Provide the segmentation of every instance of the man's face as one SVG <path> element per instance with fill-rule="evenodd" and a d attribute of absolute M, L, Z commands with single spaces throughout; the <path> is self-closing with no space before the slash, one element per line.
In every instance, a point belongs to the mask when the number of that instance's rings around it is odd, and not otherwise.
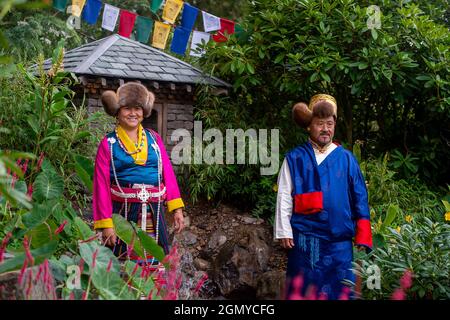
<path fill-rule="evenodd" d="M 321 147 L 326 145 L 331 142 L 334 136 L 335 128 L 335 120 L 333 116 L 325 118 L 321 118 L 313 117 L 313 118 L 309 127 L 310 131 L 310 136 L 311 140 L 318 144 Z"/>

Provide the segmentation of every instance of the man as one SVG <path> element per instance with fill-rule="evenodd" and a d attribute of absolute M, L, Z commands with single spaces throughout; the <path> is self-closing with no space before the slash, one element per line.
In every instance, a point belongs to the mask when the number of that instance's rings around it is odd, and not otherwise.
<path fill-rule="evenodd" d="M 353 255 L 352 239 L 354 236 L 354 244 L 360 248 L 372 249 L 372 240 L 367 192 L 364 179 L 357 162 L 352 153 L 332 141 L 335 130 L 337 115 L 337 102 L 331 95 L 320 94 L 312 97 L 309 104 L 297 103 L 293 109 L 293 118 L 298 125 L 309 130 L 309 139 L 306 143 L 295 148 L 287 153 L 278 176 L 278 190 L 274 231 L 274 238 L 280 240 L 282 247 L 288 249 L 287 290 L 288 299 L 294 294 L 305 295 L 308 289 L 315 288 L 319 294 L 325 295 L 329 299 L 338 299 L 345 286 L 353 286 L 355 277 L 351 270 Z M 297 293 L 299 285 L 299 278 L 302 282 L 302 291 Z"/>

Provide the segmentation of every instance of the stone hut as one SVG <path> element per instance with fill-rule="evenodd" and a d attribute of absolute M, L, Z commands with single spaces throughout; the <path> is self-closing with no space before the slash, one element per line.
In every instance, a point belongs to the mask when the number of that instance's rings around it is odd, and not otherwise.
<path fill-rule="evenodd" d="M 90 114 L 103 108 L 100 97 L 104 90 L 116 90 L 120 85 L 129 81 L 139 81 L 155 94 L 155 102 L 151 117 L 144 120 L 143 125 L 157 131 L 164 140 L 169 155 L 176 142 L 170 141 L 171 134 L 175 129 L 183 128 L 191 132 L 193 137 L 193 106 L 195 99 L 195 86 L 200 84 L 213 85 L 219 92 L 224 91 L 231 86 L 220 79 L 205 74 L 201 71 L 189 64 L 159 50 L 136 41 L 114 34 L 108 37 L 95 41 L 66 52 L 64 58 L 64 69 L 77 75 L 81 83 L 74 88 L 76 95 L 75 99 L 81 102 L 84 96 Z M 43 68 L 48 69 L 51 63 L 51 59 L 45 61 Z"/>

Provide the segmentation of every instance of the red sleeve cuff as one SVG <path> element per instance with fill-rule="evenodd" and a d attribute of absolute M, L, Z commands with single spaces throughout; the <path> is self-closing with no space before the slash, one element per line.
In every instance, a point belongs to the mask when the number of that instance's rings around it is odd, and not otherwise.
<path fill-rule="evenodd" d="M 296 194 L 294 197 L 294 209 L 295 213 L 307 214 L 311 214 L 319 212 L 323 210 L 323 195 L 322 191 L 315 191 L 317 192 L 312 192 L 300 194 Z"/>
<path fill-rule="evenodd" d="M 356 226 L 355 245 L 362 245 L 367 247 L 372 248 L 372 234 L 371 229 L 370 220 L 366 219 L 359 219 L 356 224 Z"/>

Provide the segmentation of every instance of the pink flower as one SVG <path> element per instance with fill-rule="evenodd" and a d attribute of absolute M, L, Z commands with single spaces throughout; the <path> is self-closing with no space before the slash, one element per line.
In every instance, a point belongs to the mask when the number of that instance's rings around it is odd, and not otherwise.
<path fill-rule="evenodd" d="M 27 189 L 27 195 L 30 199 L 32 198 L 33 190 L 33 186 L 30 182 L 30 184 Z"/>
<path fill-rule="evenodd" d="M 404 291 L 400 288 L 397 288 L 393 293 L 391 297 L 391 300 L 405 300 L 406 296 Z"/>
<path fill-rule="evenodd" d="M 29 260 L 30 264 L 33 265 L 34 265 L 34 259 L 31 253 L 30 249 L 30 245 L 28 239 L 28 238 L 25 234 L 23 241 L 23 247 L 24 245 L 26 255 L 26 259 Z"/>
<path fill-rule="evenodd" d="M 342 290 L 342 291 L 339 297 L 339 300 L 349 300 L 350 288 L 348 287 L 344 287 Z"/>
<path fill-rule="evenodd" d="M 63 220 L 65 221 L 55 230 L 54 234 L 57 235 L 63 231 L 68 222 L 67 220 Z"/>
<path fill-rule="evenodd" d="M 2 241 L 2 243 L 0 249 L 0 263 L 2 262 L 4 257 L 4 253 L 6 249 L 7 245 L 9 241 L 12 236 L 12 234 L 13 233 L 9 232 Z"/>
<path fill-rule="evenodd" d="M 44 159 L 44 152 L 41 152 L 40 156 L 37 163 L 36 171 L 39 171 L 42 165 L 42 163 Z"/>
<path fill-rule="evenodd" d="M 112 265 L 112 259 L 110 259 L 108 264 L 106 272 L 109 273 L 111 269 Z"/>
<path fill-rule="evenodd" d="M 28 263 L 28 259 L 25 259 L 23 265 L 19 274 L 18 281 L 19 285 L 21 285 L 23 281 L 23 279 Z"/>
<path fill-rule="evenodd" d="M 96 249 L 93 254 L 92 257 L 92 269 L 94 269 L 96 264 L 96 260 L 98 252 L 98 249 Z"/>
<path fill-rule="evenodd" d="M 401 279 L 400 280 L 400 284 L 402 289 L 406 291 L 408 289 L 412 286 L 412 280 L 413 274 L 410 270 L 406 270 Z"/>

